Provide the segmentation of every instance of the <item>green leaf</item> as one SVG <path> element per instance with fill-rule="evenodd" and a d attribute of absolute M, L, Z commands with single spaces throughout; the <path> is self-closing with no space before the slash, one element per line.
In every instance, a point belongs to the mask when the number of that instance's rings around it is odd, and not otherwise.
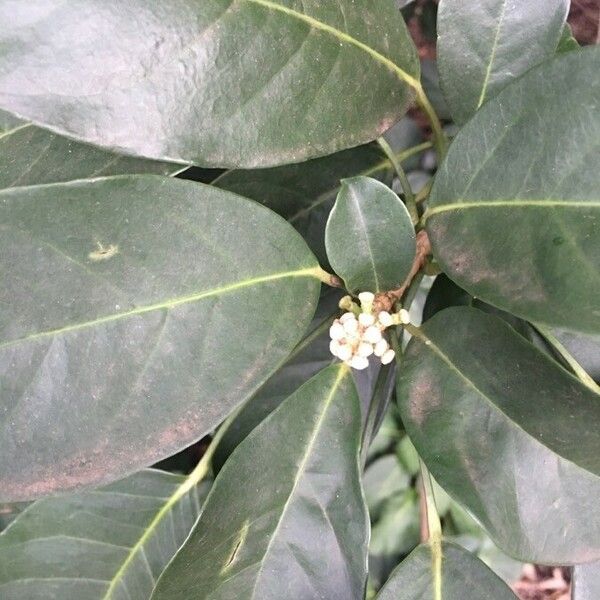
<path fill-rule="evenodd" d="M 376 518 L 384 502 L 392 496 L 398 495 L 409 487 L 410 479 L 408 472 L 404 469 L 396 456 L 392 454 L 388 454 L 372 462 L 366 469 L 363 476 L 363 484 L 367 506 L 372 520 Z"/>
<path fill-rule="evenodd" d="M 327 223 L 325 241 L 328 257 L 333 268 L 344 280 L 348 289 L 381 292 L 399 287 L 408 275 L 414 261 L 416 250 L 415 231 L 406 207 L 395 193 L 381 182 L 364 176 L 344 180 Z"/>
<path fill-rule="evenodd" d="M 419 521 L 419 504 L 417 492 L 411 488 L 401 494 L 389 498 L 383 505 L 377 520 L 373 525 L 369 549 L 369 553 L 372 558 L 393 556 L 397 557 L 410 551 L 419 541 L 420 526 Z"/>
<path fill-rule="evenodd" d="M 234 192 L 262 203 L 282 216 L 300 232 L 321 263 L 328 265 L 324 239 L 326 222 L 340 187 L 340 180 L 361 173 L 392 184 L 391 163 L 383 155 L 379 145 L 372 144 L 344 151 L 302 163 L 267 169 L 243 170 L 229 170 L 214 181 L 213 185 Z"/>
<path fill-rule="evenodd" d="M 600 563 L 587 564 L 577 565 L 573 570 L 573 581 L 572 600 L 597 600 L 600 596 Z"/>
<path fill-rule="evenodd" d="M 144 173 L 164 175 L 176 174 L 185 168 L 180 165 L 158 162 L 121 156 L 58 136 L 46 130 L 35 127 L 29 124 L 21 124 L 0 135 L 0 189 L 58 182 L 112 175 Z"/>
<path fill-rule="evenodd" d="M 22 125 L 27 123 L 15 117 L 6 111 L 0 110 L 0 133 L 3 133 Z"/>
<path fill-rule="evenodd" d="M 340 296 L 339 290 L 330 290 L 324 292 L 306 336 L 297 346 L 289 356 L 287 362 L 269 379 L 259 389 L 240 409 L 234 420 L 224 433 L 223 437 L 215 453 L 213 466 L 218 472 L 227 459 L 238 445 L 243 441 L 252 430 L 270 414 L 290 395 L 309 379 L 333 362 L 334 358 L 329 349 L 330 337 L 328 332 L 333 315 L 339 313 L 338 303 Z"/>
<path fill-rule="evenodd" d="M 0 191 L 0 271 L 2 275 L 0 325 L 0 495 L 7 500 L 29 499 L 53 492 L 114 480 L 168 456 L 202 437 L 248 397 L 278 368 L 298 342 L 309 323 L 318 298 L 320 268 L 301 237 L 277 215 L 257 204 L 211 186 L 142 174 Z"/>
<path fill-rule="evenodd" d="M 579 50 L 580 46 L 576 39 L 574 38 L 572 30 L 569 24 L 565 23 L 556 51 L 558 53 L 562 53 L 569 52 L 575 50 Z"/>
<path fill-rule="evenodd" d="M 597 148 L 600 137 L 600 112 L 597 108 L 600 91 L 600 47 L 594 47 L 561 55 L 528 73 L 493 99 L 459 132 L 435 180 L 425 218 L 435 257 L 449 277 L 470 293 L 494 305 L 531 321 L 592 333 L 600 333 L 600 238 L 597 234 L 600 224 L 600 153 Z"/>
<path fill-rule="evenodd" d="M 600 335 L 586 335 L 562 329 L 555 329 L 551 332 L 589 375 L 598 382 L 600 382 Z"/>
<path fill-rule="evenodd" d="M 0 33 L 0 106 L 37 123 L 97 145 L 155 159 L 212 166 L 255 167 L 297 162 L 372 141 L 403 115 L 410 100 L 410 87 L 419 88 L 419 66 L 416 51 L 401 16 L 391 1 L 347 0 L 308 4 L 297 0 L 180 0 L 176 2 L 99 0 L 49 0 L 19 11 L 12 0 L 0 0 L 0 21 L 12 23 Z"/>
<path fill-rule="evenodd" d="M 481 600 L 487 598 L 495 600 L 517 600 L 515 596 L 507 585 L 483 563 L 470 553 L 452 543 L 444 542 L 442 546 L 441 583 L 441 595 L 434 595 L 434 578 L 432 574 L 432 553 L 429 545 L 420 545 L 404 560 L 392 574 L 384 587 L 377 596 L 376 600 L 422 600 L 432 598 L 439 598 L 445 600 Z"/>
<path fill-rule="evenodd" d="M 488 100 L 493 97 L 510 82 L 531 68 L 554 55 L 564 27 L 569 7 L 569 0 L 532 0 L 513 2 L 506 0 L 480 0 L 476 2 L 466 2 L 462 0 L 442 0 L 439 5 L 437 26 L 438 32 L 438 64 L 442 86 L 454 121 L 459 125 L 463 124 Z"/>
<path fill-rule="evenodd" d="M 600 397 L 518 334 L 502 320 L 472 308 L 456 307 L 441 312 L 428 321 L 408 346 L 397 392 L 404 424 L 417 450 L 438 482 L 482 523 L 494 541 L 509 554 L 523 560 L 545 564 L 570 564 L 600 559 L 600 522 L 598 505 L 587 500 L 600 494 L 600 441 L 595 424 L 600 421 Z"/>
<path fill-rule="evenodd" d="M 198 515 L 208 489 L 208 484 L 183 490 L 185 477 L 154 470 L 145 470 L 116 483 L 93 491 L 37 501 L 24 511 L 0 536 L 0 596 L 5 600 L 34 600 L 48 598 L 67 600 L 140 600 L 149 598 L 157 578 L 185 539 Z"/>
<path fill-rule="evenodd" d="M 348 368 L 336 364 L 324 370 L 291 396 L 241 443 L 220 472 L 195 529 L 158 582 L 152 600 L 186 600 L 190 598 L 278 600 L 285 598 L 361 598 L 365 584 L 368 521 L 360 484 L 358 459 L 361 419 L 358 397 Z"/>

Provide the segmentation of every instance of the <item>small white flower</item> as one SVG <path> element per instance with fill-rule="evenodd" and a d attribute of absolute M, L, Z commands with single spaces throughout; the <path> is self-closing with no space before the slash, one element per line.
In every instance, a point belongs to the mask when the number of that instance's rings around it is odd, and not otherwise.
<path fill-rule="evenodd" d="M 375 345 L 374 350 L 374 354 L 379 357 L 382 357 L 389 348 L 389 344 L 386 340 L 382 338 L 382 339 L 378 341 Z"/>
<path fill-rule="evenodd" d="M 372 314 L 368 313 L 361 313 L 358 318 L 359 324 L 363 326 L 364 327 L 368 327 L 374 324 L 375 322 L 375 318 Z"/>
<path fill-rule="evenodd" d="M 356 352 L 358 356 L 367 357 L 373 354 L 374 350 L 373 345 L 366 342 L 361 342 L 358 347 Z"/>
<path fill-rule="evenodd" d="M 363 292 L 359 293 L 358 297 L 361 303 L 361 305 L 368 305 L 372 304 L 375 298 L 374 294 L 370 292 Z"/>
<path fill-rule="evenodd" d="M 380 329 L 374 325 L 370 325 L 365 331 L 363 335 L 363 339 L 368 342 L 372 344 L 376 344 L 378 342 L 382 339 L 382 334 Z"/>
<path fill-rule="evenodd" d="M 340 347 L 340 344 L 338 340 L 332 339 L 330 342 L 329 347 L 330 351 L 334 356 L 338 356 L 339 351 Z"/>
<path fill-rule="evenodd" d="M 410 316 L 407 310 L 403 309 L 401 309 L 399 313 L 399 317 L 402 324 L 409 324 L 410 322 Z"/>
<path fill-rule="evenodd" d="M 331 339 L 339 341 L 345 337 L 345 329 L 340 322 L 334 321 L 330 328 L 329 333 Z"/>
<path fill-rule="evenodd" d="M 349 334 L 351 335 L 356 334 L 359 328 L 359 324 L 358 321 L 354 318 L 355 319 L 347 319 L 343 324 L 343 328 L 346 334 Z"/>
<path fill-rule="evenodd" d="M 338 358 L 339 358 L 343 361 L 347 361 L 351 359 L 353 355 L 352 349 L 349 344 L 344 344 L 339 347 L 337 354 Z"/>
<path fill-rule="evenodd" d="M 381 363 L 385 365 L 390 363 L 394 360 L 395 356 L 395 354 L 394 350 L 390 349 L 389 348 L 381 357 Z"/>
<path fill-rule="evenodd" d="M 385 311 L 381 311 L 378 315 L 378 320 L 384 328 L 386 328 L 390 326 L 394 323 L 393 319 L 389 312 Z"/>
<path fill-rule="evenodd" d="M 348 364 L 353 368 L 359 370 L 365 370 L 369 365 L 369 360 L 365 357 L 354 355 Z"/>
<path fill-rule="evenodd" d="M 346 321 L 355 319 L 356 318 L 354 314 L 351 312 L 345 312 L 339 319 L 339 320 L 341 323 L 345 323 Z"/>

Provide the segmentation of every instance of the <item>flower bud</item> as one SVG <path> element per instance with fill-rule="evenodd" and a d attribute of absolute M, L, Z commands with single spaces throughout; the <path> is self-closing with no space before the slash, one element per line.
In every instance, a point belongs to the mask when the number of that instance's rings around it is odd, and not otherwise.
<path fill-rule="evenodd" d="M 366 357 L 358 356 L 353 356 L 349 363 L 351 367 L 358 370 L 362 370 L 366 369 L 369 365 L 369 361 Z"/>
<path fill-rule="evenodd" d="M 379 357 L 382 357 L 389 348 L 389 344 L 386 340 L 382 338 L 382 339 L 378 341 L 375 345 L 374 350 L 374 354 Z"/>
<path fill-rule="evenodd" d="M 372 309 L 373 302 L 375 298 L 374 294 L 370 292 L 361 292 L 358 296 L 363 312 L 370 313 Z"/>
<path fill-rule="evenodd" d="M 352 351 L 351 347 L 347 344 L 341 344 L 338 349 L 337 353 L 337 357 L 341 359 L 343 361 L 347 361 L 351 359 L 352 357 Z"/>
<path fill-rule="evenodd" d="M 390 363 L 394 360 L 395 356 L 395 353 L 393 349 L 388 349 L 381 357 L 381 363 L 385 365 Z"/>
<path fill-rule="evenodd" d="M 368 327 L 374 324 L 375 322 L 375 318 L 372 314 L 368 313 L 361 313 L 358 318 L 359 323 L 364 327 Z"/>
<path fill-rule="evenodd" d="M 368 342 L 375 344 L 382 339 L 382 335 L 380 330 L 376 325 L 372 325 L 366 329 L 363 335 L 363 339 Z"/>
<path fill-rule="evenodd" d="M 399 313 L 400 322 L 403 324 L 409 324 L 410 322 L 410 317 L 409 312 L 405 309 L 401 309 Z"/>
<path fill-rule="evenodd" d="M 344 338 L 346 333 L 344 327 L 340 322 L 334 321 L 329 330 L 329 335 L 332 340 L 340 340 Z"/>
<path fill-rule="evenodd" d="M 359 325 L 358 321 L 354 318 L 355 319 L 347 319 L 343 324 L 343 329 L 346 333 L 351 335 L 357 333 L 359 326 Z"/>
<path fill-rule="evenodd" d="M 381 311 L 378 315 L 378 319 L 381 324 L 384 328 L 386 328 L 394 324 L 394 321 L 392 317 L 389 312 L 385 311 Z"/>
<path fill-rule="evenodd" d="M 357 356 L 367 357 L 373 354 L 374 349 L 373 348 L 372 344 L 370 344 L 366 342 L 361 342 L 358 347 L 357 352 Z"/>

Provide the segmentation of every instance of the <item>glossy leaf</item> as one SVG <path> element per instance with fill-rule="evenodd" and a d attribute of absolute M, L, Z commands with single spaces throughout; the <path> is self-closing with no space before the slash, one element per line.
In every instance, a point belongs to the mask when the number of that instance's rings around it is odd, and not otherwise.
<path fill-rule="evenodd" d="M 17 118 L 10 113 L 2 110 L 0 110 L 0 134 L 15 128 L 22 125 L 26 125 L 26 122 Z"/>
<path fill-rule="evenodd" d="M 357 394 L 348 369 L 341 364 L 326 369 L 308 382 L 289 398 L 242 442 L 220 472 L 197 525 L 187 541 L 158 582 L 152 600 L 186 600 L 190 598 L 278 600 L 282 599 L 361 598 L 365 584 L 368 523 L 359 478 L 358 456 L 361 420 Z"/>
<path fill-rule="evenodd" d="M 503 600 L 517 600 L 515 596 L 508 586 L 483 563 L 470 553 L 452 543 L 444 542 L 442 546 L 441 583 L 441 596 L 434 595 L 434 578 L 432 574 L 432 553 L 429 545 L 424 544 L 419 546 L 398 566 L 376 598 L 378 600 L 421 600 L 437 597 L 447 600 L 480 600 L 484 599 Z"/>
<path fill-rule="evenodd" d="M 209 186 L 149 175 L 117 177 L 0 191 L 0 305 L 0 426 L 0 494 L 4 500 L 28 499 L 57 491 L 110 481 L 169 456 L 205 435 L 270 376 L 299 341 L 312 316 L 320 287 L 317 262 L 298 234 L 274 213 L 255 203 Z"/>
<path fill-rule="evenodd" d="M 463 124 L 488 100 L 493 97 L 510 82 L 554 54 L 562 34 L 569 7 L 569 0 L 480 0 L 472 3 L 461 0 L 441 0 L 438 12 L 438 64 L 442 86 L 454 121 L 459 125 Z"/>
<path fill-rule="evenodd" d="M 361 173 L 392 184 L 391 165 L 377 145 L 366 145 L 302 163 L 267 169 L 245 170 L 241 169 L 228 171 L 214 181 L 213 185 L 234 192 L 262 203 L 288 220 L 302 235 L 323 266 L 328 264 L 324 241 L 326 222 L 340 187 L 340 180 Z"/>
<path fill-rule="evenodd" d="M 447 275 L 470 293 L 494 305 L 531 321 L 592 333 L 600 333 L 600 238 L 597 234 L 600 223 L 600 153 L 597 148 L 600 135 L 600 111 L 597 106 L 600 95 L 600 47 L 595 47 L 561 55 L 528 73 L 493 99 L 458 133 L 435 180 L 426 216 L 427 228 L 435 256 Z"/>
<path fill-rule="evenodd" d="M 0 135 L 0 189 L 50 183 L 63 182 L 72 180 L 114 175 L 144 173 L 166 175 L 178 173 L 185 168 L 179 165 L 121 156 L 84 144 L 73 141 L 32 125 L 22 124 Z"/>
<path fill-rule="evenodd" d="M 343 278 L 348 289 L 378 292 L 386 291 L 399 287 L 408 275 L 414 261 L 416 250 L 415 231 L 408 211 L 398 196 L 389 188 L 380 182 L 371 178 L 360 176 L 344 180 L 327 223 L 325 242 L 330 263 L 337 274 Z"/>
<path fill-rule="evenodd" d="M 208 484 L 193 488 L 170 506 L 170 499 L 185 481 L 184 477 L 154 470 L 145 470 L 111 485 L 89 492 L 40 500 L 29 507 L 0 536 L 0 596 L 4 600 L 40 600 L 50 598 L 65 600 L 146 600 L 151 596 L 155 581 L 187 536 L 198 515 L 208 489 Z"/>
<path fill-rule="evenodd" d="M 482 523 L 495 542 L 506 552 L 519 559 L 546 564 L 569 564 L 600 559 L 600 522 L 598 505 L 587 500 L 600 494 L 600 441 L 595 424 L 600 420 L 600 397 L 518 334 L 502 320 L 472 308 L 457 307 L 442 311 L 424 325 L 420 334 L 409 343 L 399 382 L 398 394 L 403 421 L 419 453 L 438 482 Z"/>
<path fill-rule="evenodd" d="M 0 1 L 0 21 L 12 24 L 0 34 L 0 107 L 55 130 L 104 147 L 151 158 L 210 166 L 256 167 L 298 162 L 373 140 L 401 117 L 410 101 L 409 86 L 418 86 L 419 68 L 416 51 L 400 14 L 391 1 L 337 0 L 328 3 L 293 0 L 179 0 L 167 3 L 154 0 L 72 0 L 48 0 L 22 8 L 10 0 Z M 339 102 L 338 98 L 351 98 L 352 102 Z"/>
<path fill-rule="evenodd" d="M 589 563 L 575 566 L 573 570 L 573 580 L 572 600 L 597 600 L 600 596 L 600 563 Z"/>
<path fill-rule="evenodd" d="M 408 472 L 404 470 L 399 460 L 393 454 L 388 454 L 372 462 L 366 469 L 363 476 L 363 484 L 367 505 L 371 518 L 375 519 L 384 502 L 391 497 L 405 491 L 409 487 L 410 479 Z"/>
<path fill-rule="evenodd" d="M 600 335 L 587 335 L 560 329 L 553 329 L 552 333 L 574 358 L 593 379 L 600 382 Z"/>
<path fill-rule="evenodd" d="M 289 356 L 287 362 L 270 378 L 262 386 L 240 409 L 234 420 L 226 429 L 215 453 L 212 467 L 219 471 L 229 456 L 251 431 L 279 406 L 282 402 L 308 380 L 335 360 L 329 349 L 330 336 L 328 331 L 334 314 L 339 313 L 338 302 L 341 295 L 339 290 L 327 290 L 322 295 L 313 320 L 306 335 Z"/>

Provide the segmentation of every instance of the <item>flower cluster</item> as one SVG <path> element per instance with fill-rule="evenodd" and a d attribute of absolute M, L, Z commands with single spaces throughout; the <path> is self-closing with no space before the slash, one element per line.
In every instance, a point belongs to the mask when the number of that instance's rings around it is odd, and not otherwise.
<path fill-rule="evenodd" d="M 340 307 L 348 310 L 340 318 L 335 320 L 331 326 L 329 331 L 331 339 L 330 346 L 331 353 L 353 368 L 360 370 L 367 368 L 369 364 L 369 357 L 373 355 L 379 358 L 383 364 L 388 364 L 394 359 L 395 353 L 383 335 L 384 330 L 390 326 L 408 322 L 408 314 L 404 309 L 394 316 L 384 310 L 373 315 L 373 307 L 374 295 L 369 292 L 363 292 L 358 296 L 361 304 L 360 308 L 348 295 L 340 301 Z"/>

